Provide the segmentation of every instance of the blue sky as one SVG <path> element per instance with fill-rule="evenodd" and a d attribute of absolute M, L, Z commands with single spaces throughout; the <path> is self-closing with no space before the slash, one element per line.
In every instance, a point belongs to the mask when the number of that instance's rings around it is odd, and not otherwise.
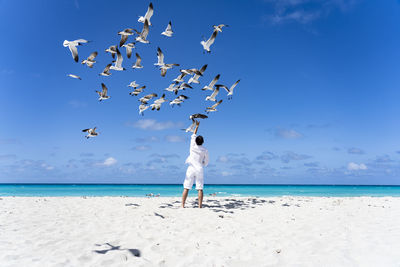
<path fill-rule="evenodd" d="M 149 35 L 150 44 L 137 44 L 136 50 L 142 57 L 143 70 L 130 69 L 135 59 L 127 59 L 123 50 L 125 72 L 113 72 L 110 77 L 97 76 L 112 59 L 103 49 L 120 41 L 117 32 L 126 28 L 143 28 L 136 18 L 146 12 L 149 1 L 97 1 L 2 1 L 0 5 L 0 47 L 3 52 L 0 68 L 0 182 L 93 183 L 182 183 L 185 171 L 184 161 L 188 154 L 189 134 L 179 129 L 189 127 L 188 115 L 203 111 L 210 104 L 203 99 L 210 93 L 199 90 L 217 74 L 222 74 L 219 82 L 229 86 L 241 78 L 232 100 L 227 100 L 225 92 L 220 93 L 218 99 L 224 99 L 218 110 L 201 123 L 199 131 L 205 138 L 205 146 L 209 149 L 211 161 L 206 171 L 206 183 L 393 184 L 400 184 L 399 100 L 400 96 L 400 3 L 396 1 L 287 0 L 219 1 L 153 1 L 155 10 Z M 163 106 L 159 112 L 148 110 L 139 117 L 137 97 L 129 96 L 128 84 L 134 80 L 147 87 L 146 92 L 161 93 L 179 73 L 179 68 L 169 70 L 164 79 L 155 66 L 157 45 L 164 51 L 166 63 L 180 63 L 182 68 L 199 68 L 206 63 L 208 67 L 198 86 L 183 92 L 190 97 L 181 107 Z M 62 46 L 64 40 L 75 40 L 81 38 L 93 41 L 79 47 L 80 60 L 94 51 L 100 52 L 93 70 L 74 62 L 68 49 Z M 204 54 L 199 41 L 212 35 L 212 24 L 229 24 L 217 38 L 211 48 L 212 54 Z M 99 104 L 95 91 L 100 89 L 103 81 L 109 89 L 110 99 Z M 81 129 L 98 126 L 99 137 L 86 140 Z M 174 32 L 172 39 L 160 35 L 171 19 Z M 81 81 L 66 77 L 70 73 L 81 75 Z M 167 100 L 175 97 L 167 92 Z"/>

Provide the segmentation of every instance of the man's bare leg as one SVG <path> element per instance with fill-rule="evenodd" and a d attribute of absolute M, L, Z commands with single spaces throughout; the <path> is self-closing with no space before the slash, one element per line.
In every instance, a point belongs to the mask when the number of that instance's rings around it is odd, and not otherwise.
<path fill-rule="evenodd" d="M 184 208 L 188 193 L 189 189 L 184 188 L 182 196 L 182 208 Z"/>
<path fill-rule="evenodd" d="M 203 194 L 203 190 L 198 190 L 198 200 L 199 208 L 202 208 Z"/>

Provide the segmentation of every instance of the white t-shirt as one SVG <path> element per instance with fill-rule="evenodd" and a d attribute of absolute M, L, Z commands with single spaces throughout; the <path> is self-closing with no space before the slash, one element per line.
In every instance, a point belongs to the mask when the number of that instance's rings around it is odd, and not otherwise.
<path fill-rule="evenodd" d="M 190 164 L 192 166 L 198 171 L 203 171 L 203 167 L 207 166 L 209 162 L 209 157 L 208 150 L 201 145 L 199 147 L 196 143 L 195 140 L 197 136 L 193 133 L 191 137 L 190 148 L 190 154 L 187 158 L 185 162 L 186 164 Z"/>

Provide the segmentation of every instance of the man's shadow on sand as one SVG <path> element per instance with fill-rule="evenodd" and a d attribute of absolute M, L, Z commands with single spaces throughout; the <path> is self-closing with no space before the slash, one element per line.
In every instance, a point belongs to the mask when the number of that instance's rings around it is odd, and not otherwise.
<path fill-rule="evenodd" d="M 219 199 L 218 198 L 214 199 L 207 199 L 203 200 L 203 207 L 211 210 L 215 212 L 234 213 L 234 210 L 243 210 L 257 207 L 266 204 L 273 204 L 276 202 L 272 200 L 267 201 L 267 200 L 255 198 L 239 199 L 223 198 Z M 158 208 L 172 208 L 176 209 L 180 208 L 181 201 L 174 201 L 170 203 L 164 203 Z M 192 201 L 188 201 L 187 206 L 191 205 L 191 207 L 198 207 L 198 203 L 196 199 Z"/>
<path fill-rule="evenodd" d="M 121 249 L 121 246 L 114 246 L 109 243 L 106 243 L 102 244 L 94 244 L 97 246 L 101 246 L 106 245 L 110 247 L 108 249 L 100 250 L 95 250 L 93 251 L 99 254 L 105 254 L 110 251 L 116 250 L 121 251 L 125 251 L 123 250 L 130 252 L 133 256 L 138 257 L 142 256 L 141 255 L 140 250 L 136 249 Z"/>

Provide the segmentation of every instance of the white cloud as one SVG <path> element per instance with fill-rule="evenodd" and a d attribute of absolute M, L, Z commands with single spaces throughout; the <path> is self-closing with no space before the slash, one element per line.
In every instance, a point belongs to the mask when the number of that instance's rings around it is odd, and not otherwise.
<path fill-rule="evenodd" d="M 106 159 L 105 158 L 104 162 L 98 163 L 98 165 L 107 166 L 111 166 L 117 163 L 117 161 L 115 158 L 111 157 L 110 157 Z"/>
<path fill-rule="evenodd" d="M 173 135 L 167 135 L 166 137 L 165 135 L 165 140 L 168 142 L 175 143 L 180 142 L 184 142 L 185 140 L 185 138 L 181 136 Z"/>
<path fill-rule="evenodd" d="M 150 146 L 144 145 L 138 145 L 140 146 L 136 146 L 132 148 L 132 150 L 143 151 L 150 150 L 151 148 Z"/>
<path fill-rule="evenodd" d="M 229 161 L 228 157 L 224 156 L 220 156 L 217 160 L 217 162 L 225 163 Z"/>
<path fill-rule="evenodd" d="M 159 130 L 163 130 L 173 128 L 183 127 L 181 125 L 181 123 L 176 123 L 171 121 L 161 122 L 157 122 L 156 120 L 150 119 L 143 119 L 133 123 L 126 123 L 127 126 L 131 126 L 145 130 L 154 130 L 158 131 Z"/>
<path fill-rule="evenodd" d="M 226 171 L 222 171 L 221 175 L 225 177 L 227 176 L 231 176 L 233 174 L 230 172 Z"/>
<path fill-rule="evenodd" d="M 353 147 L 354 148 L 350 148 L 346 151 L 350 154 L 358 154 L 362 155 L 360 154 L 365 154 L 365 153 L 362 149 Z"/>
<path fill-rule="evenodd" d="M 284 129 L 278 128 L 280 129 L 276 129 L 275 134 L 278 137 L 285 139 L 297 139 L 302 137 L 304 136 L 300 133 L 292 129 Z"/>
<path fill-rule="evenodd" d="M 353 162 L 349 162 L 351 163 L 348 163 L 347 168 L 349 170 L 367 170 L 367 166 L 366 165 L 362 163 L 358 164 Z"/>

